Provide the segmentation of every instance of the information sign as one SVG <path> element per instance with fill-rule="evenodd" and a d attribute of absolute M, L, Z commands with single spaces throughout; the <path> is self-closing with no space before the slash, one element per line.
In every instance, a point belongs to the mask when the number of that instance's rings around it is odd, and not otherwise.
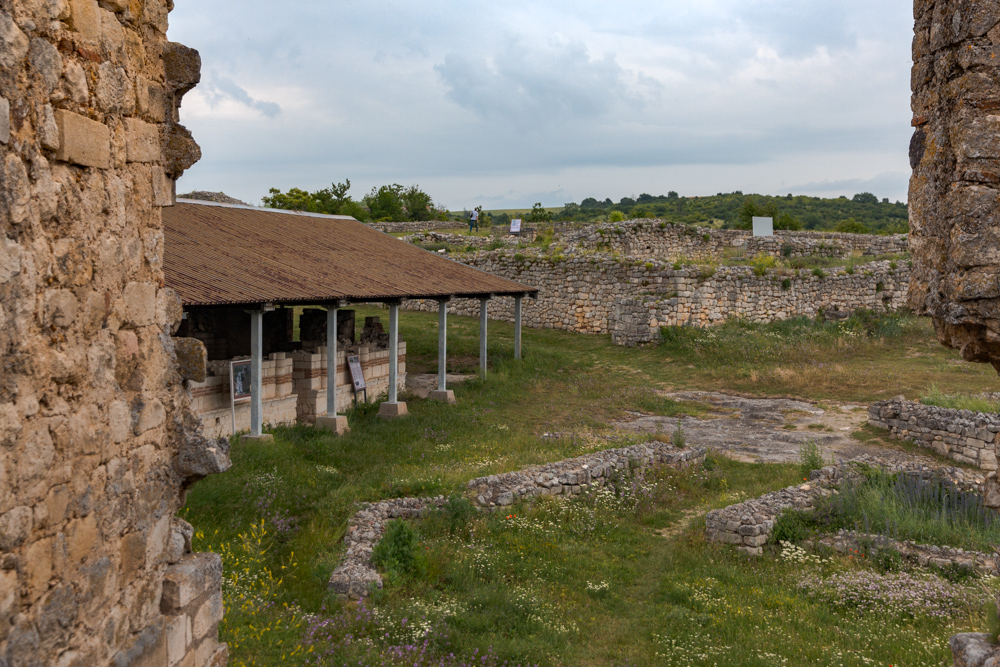
<path fill-rule="evenodd" d="M 511 222 L 510 232 L 513 234 L 519 234 L 521 230 L 522 219 L 513 219 Z"/>
<path fill-rule="evenodd" d="M 231 377 L 232 397 L 234 402 L 251 399 L 251 393 L 252 379 L 251 360 L 235 361 L 231 362 Z"/>
<path fill-rule="evenodd" d="M 361 363 L 358 355 L 351 355 L 346 358 L 352 378 L 354 391 L 357 392 L 366 389 L 366 384 Z"/>
<path fill-rule="evenodd" d="M 752 223 L 753 225 L 753 236 L 758 237 L 773 236 L 773 218 L 769 217 L 753 217 Z"/>

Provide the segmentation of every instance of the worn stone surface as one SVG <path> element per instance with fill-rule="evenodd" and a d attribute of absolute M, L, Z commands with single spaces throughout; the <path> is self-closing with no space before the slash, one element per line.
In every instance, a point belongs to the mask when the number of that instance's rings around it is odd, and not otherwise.
<path fill-rule="evenodd" d="M 908 301 L 915 311 L 933 317 L 940 342 L 959 350 L 967 361 L 990 362 L 1000 370 L 1000 294 L 997 281 L 1000 265 L 1000 130 L 996 118 L 1000 103 L 1000 48 L 995 38 L 1000 12 L 996 3 L 987 1 L 957 3 L 952 0 L 914 0 L 915 34 L 913 43 L 912 104 L 914 132 L 909 153 L 913 172 L 910 184 L 909 206 L 914 272 Z"/>
<path fill-rule="evenodd" d="M 215 631 L 220 613 L 217 557 L 191 554 L 190 526 L 173 518 L 182 504 L 185 484 L 228 466 L 227 448 L 203 437 L 179 371 L 171 336 L 180 317 L 176 294 L 162 288 L 162 222 L 158 199 L 154 197 L 154 169 L 164 174 L 160 131 L 167 117 L 174 124 L 180 91 L 161 97 L 163 119 L 136 115 L 138 81 L 167 90 L 163 51 L 168 3 L 160 0 L 6 0 L 0 3 L 0 444 L 0 665 L 201 665 L 226 660 Z M 204 581 L 196 597 L 162 611 L 163 581 L 169 567 L 193 568 Z M 198 642 L 177 630 L 196 623 L 203 636 Z"/>
<path fill-rule="evenodd" d="M 888 548 L 895 551 L 911 564 L 922 567 L 955 568 L 971 570 L 981 575 L 998 576 L 999 572 L 996 553 L 989 554 L 945 546 L 923 545 L 910 541 L 898 541 L 879 535 L 871 535 L 848 530 L 840 530 L 835 534 L 820 537 L 812 542 L 845 554 L 855 551 L 859 551 L 867 545 L 873 545 L 879 548 Z"/>

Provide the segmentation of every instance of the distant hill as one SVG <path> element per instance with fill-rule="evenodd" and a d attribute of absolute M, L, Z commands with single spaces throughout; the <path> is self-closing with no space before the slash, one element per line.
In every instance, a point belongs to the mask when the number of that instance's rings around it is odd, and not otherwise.
<path fill-rule="evenodd" d="M 791 195 L 775 197 L 738 192 L 702 197 L 682 197 L 673 192 L 659 196 L 643 194 L 635 199 L 624 198 L 617 202 L 588 198 L 579 203 L 568 203 L 561 209 L 549 209 L 558 221 L 599 222 L 621 214 L 627 219 L 650 217 L 693 224 L 730 228 L 743 227 L 749 213 L 771 216 L 806 230 L 840 231 L 866 231 L 879 234 L 908 233 L 908 209 L 905 203 L 880 200 L 870 193 L 861 193 L 850 199 L 844 197 L 833 199 Z M 493 222 L 502 224 L 513 215 L 508 212 L 493 212 Z"/>

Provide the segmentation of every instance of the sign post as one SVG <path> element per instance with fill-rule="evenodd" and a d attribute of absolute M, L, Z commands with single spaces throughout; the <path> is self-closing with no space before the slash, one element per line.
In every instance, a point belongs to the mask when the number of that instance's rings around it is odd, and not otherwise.
<path fill-rule="evenodd" d="M 235 406 L 237 402 L 244 402 L 251 399 L 252 374 L 252 364 L 251 360 L 245 360 L 241 361 L 231 361 L 230 368 L 231 407 L 232 423 L 232 434 L 237 432 L 235 416 Z"/>
<path fill-rule="evenodd" d="M 510 232 L 512 235 L 519 236 L 521 231 L 522 219 L 513 219 L 511 222 Z"/>
<path fill-rule="evenodd" d="M 359 356 L 357 355 L 348 355 L 347 361 L 352 380 L 352 386 L 354 394 L 354 398 L 355 406 L 357 403 L 357 392 L 364 391 L 365 402 L 367 402 L 367 388 Z"/>

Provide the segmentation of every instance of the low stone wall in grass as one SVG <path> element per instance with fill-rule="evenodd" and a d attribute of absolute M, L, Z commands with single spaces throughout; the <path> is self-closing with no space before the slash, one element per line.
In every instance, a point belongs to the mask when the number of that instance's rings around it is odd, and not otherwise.
<path fill-rule="evenodd" d="M 899 541 L 876 535 L 871 535 L 842 529 L 835 534 L 821 537 L 813 541 L 813 545 L 821 545 L 841 553 L 862 552 L 870 547 L 891 549 L 897 552 L 910 563 L 924 567 L 955 568 L 971 570 L 981 575 L 1000 575 L 997 553 L 990 554 L 945 546 L 923 545 L 910 541 Z"/>
<path fill-rule="evenodd" d="M 877 427 L 889 430 L 894 437 L 907 440 L 960 462 L 977 466 L 982 469 L 994 471 L 998 468 L 996 443 L 1000 441 L 1000 414 L 990 414 L 928 406 L 898 397 L 893 399 L 872 404 L 869 409 L 869 423 Z"/>
<path fill-rule="evenodd" d="M 704 462 L 707 451 L 703 449 L 679 450 L 665 443 L 651 442 L 624 448 L 612 449 L 558 462 L 531 467 L 521 471 L 483 477 L 471 481 L 468 485 L 476 506 L 486 511 L 543 495 L 577 495 L 592 486 L 600 486 L 618 470 L 626 470 L 631 466 L 648 467 L 658 465 L 684 467 Z M 439 496 L 432 498 L 403 498 L 364 504 L 349 520 L 345 542 L 347 549 L 343 560 L 330 576 L 329 587 L 336 595 L 357 599 L 368 595 L 372 588 L 382 589 L 382 578 L 371 564 L 372 550 L 386 532 L 386 525 L 390 520 L 417 518 L 429 509 L 441 507 L 446 498 Z"/>
<path fill-rule="evenodd" d="M 521 500 L 546 495 L 577 495 L 586 491 L 592 486 L 601 486 L 617 472 L 628 470 L 630 466 L 644 468 L 659 466 L 686 467 L 704 462 L 708 450 L 702 449 L 679 450 L 669 444 L 654 441 L 624 448 L 611 449 L 580 457 L 531 467 L 521 471 L 483 477 L 472 480 L 467 484 L 477 506 L 488 509 L 511 505 Z"/>
<path fill-rule="evenodd" d="M 447 221 L 425 221 L 419 222 L 407 221 L 405 222 L 396 222 L 370 223 L 370 226 L 385 233 L 409 233 L 443 229 L 461 228 L 469 222 Z"/>

